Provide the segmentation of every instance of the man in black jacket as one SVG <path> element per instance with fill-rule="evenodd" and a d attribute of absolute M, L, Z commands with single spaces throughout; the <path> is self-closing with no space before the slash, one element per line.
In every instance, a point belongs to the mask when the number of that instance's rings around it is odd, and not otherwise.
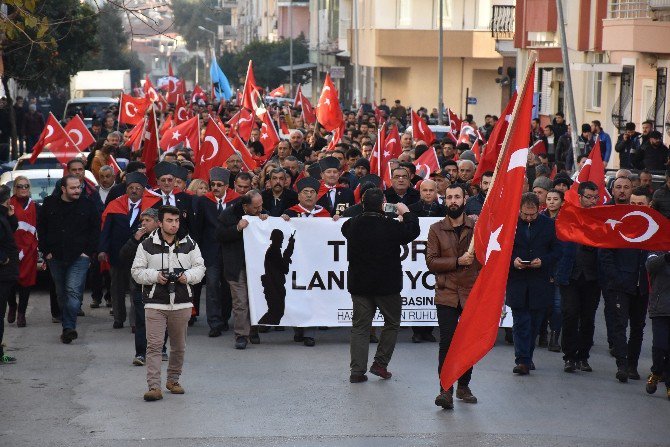
<path fill-rule="evenodd" d="M 387 203 L 402 203 L 408 206 L 419 201 L 420 199 L 420 193 L 414 189 L 411 184 L 411 175 L 408 169 L 404 167 L 397 167 L 391 171 L 391 179 L 392 187 L 388 189 L 384 192 Z"/>
<path fill-rule="evenodd" d="M 3 341 L 5 312 L 8 299 L 10 295 L 14 293 L 14 286 L 19 274 L 19 251 L 14 239 L 14 232 L 18 226 L 18 222 L 14 214 L 13 206 L 9 202 L 11 191 L 5 184 L 0 187 L 0 365 L 4 364 L 15 363 L 17 359 L 4 353 L 2 341 Z"/>
<path fill-rule="evenodd" d="M 154 170 L 158 184 L 158 188 L 153 191 L 161 196 L 161 200 L 156 203 L 153 207 L 157 209 L 165 205 L 176 206 L 180 211 L 180 231 L 190 231 L 190 222 L 192 219 L 193 210 L 192 205 L 192 196 L 175 187 L 175 178 L 179 167 L 175 164 L 167 161 L 162 161 L 155 166 Z"/>
<path fill-rule="evenodd" d="M 263 208 L 268 211 L 268 214 L 273 217 L 280 217 L 284 211 L 298 203 L 298 197 L 296 192 L 290 189 L 284 187 L 287 175 L 284 169 L 280 168 L 275 168 L 270 173 L 270 189 L 266 189 L 261 193 L 263 200 Z"/>
<path fill-rule="evenodd" d="M 44 254 L 55 285 L 59 303 L 62 310 L 62 321 L 63 331 L 61 337 L 63 343 L 68 344 L 77 338 L 76 325 L 77 314 L 81 305 L 87 272 L 90 260 L 96 251 L 100 232 L 100 217 L 93 202 L 82 198 L 82 189 L 80 179 L 74 175 L 67 175 L 61 179 L 61 196 L 50 195 L 45 200 L 38 221 L 39 250 Z"/>
<path fill-rule="evenodd" d="M 652 207 L 656 210 L 663 214 L 666 218 L 670 218 L 670 168 L 665 173 L 665 185 L 664 185 L 654 192 L 652 199 Z"/>
<path fill-rule="evenodd" d="M 367 369 L 370 331 L 373 319 L 378 308 L 384 317 L 384 324 L 374 362 L 370 369 L 371 373 L 386 379 L 393 375 L 386 369 L 393 353 L 401 320 L 402 302 L 400 294 L 403 283 L 400 246 L 409 243 L 418 237 L 420 230 L 418 218 L 410 212 L 405 204 L 399 203 L 396 211 L 402 218 L 402 222 L 387 218 L 383 211 L 384 194 L 380 188 L 371 188 L 365 192 L 363 199 L 364 213 L 345 222 L 341 230 L 347 241 L 347 252 L 349 263 L 347 279 L 347 286 L 353 300 L 353 317 L 350 346 L 351 352 L 351 383 L 363 382 L 367 380 L 365 373 Z"/>
<path fill-rule="evenodd" d="M 250 224 L 243 216 L 257 216 L 263 220 L 267 219 L 268 215 L 263 209 L 262 195 L 256 190 L 251 190 L 238 201 L 235 205 L 224 210 L 219 217 L 220 224 L 217 230 L 217 238 L 221 244 L 223 263 L 223 274 L 230 287 L 232 298 L 234 323 L 235 349 L 245 349 L 249 340 L 253 344 L 260 343 L 257 327 L 252 328 L 250 324 L 249 303 L 247 286 L 244 244 L 242 232 Z"/>

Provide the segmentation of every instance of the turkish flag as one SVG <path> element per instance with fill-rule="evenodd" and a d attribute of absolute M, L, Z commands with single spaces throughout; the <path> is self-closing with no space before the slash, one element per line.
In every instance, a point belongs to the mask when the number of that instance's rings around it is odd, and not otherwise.
<path fill-rule="evenodd" d="M 569 201 L 575 205 L 579 206 L 578 188 L 581 182 L 588 181 L 595 183 L 598 187 L 600 198 L 598 204 L 603 205 L 611 201 L 611 196 L 607 190 L 605 184 L 605 167 L 601 155 L 601 147 L 600 140 L 597 138 L 595 144 L 572 186 L 565 194 L 565 200 Z"/>
<path fill-rule="evenodd" d="M 36 283 L 38 254 L 37 225 L 37 208 L 35 202 L 29 199 L 26 208 L 14 195 L 10 199 L 10 203 L 14 208 L 14 214 L 17 219 L 19 224 L 14 234 L 14 239 L 19 251 L 19 276 L 17 280 L 18 284 L 24 287 L 28 287 L 32 286 Z"/>
<path fill-rule="evenodd" d="M 145 95 L 145 96 L 149 98 L 151 102 L 157 102 L 159 99 L 158 94 L 152 83 L 149 78 L 147 74 L 145 77 L 145 82 L 143 86 L 143 91 Z"/>
<path fill-rule="evenodd" d="M 173 104 L 178 100 L 178 96 L 183 94 L 181 90 L 185 90 L 185 85 L 182 83 L 185 82 L 171 76 L 169 79 L 167 86 L 169 86 L 165 95 L 168 103 Z"/>
<path fill-rule="evenodd" d="M 272 155 L 275 148 L 280 141 L 280 138 L 268 112 L 262 115 L 262 123 L 260 131 L 260 141 L 264 148 L 264 155 L 261 159 L 263 165 Z"/>
<path fill-rule="evenodd" d="M 174 112 L 174 119 L 176 126 L 185 122 L 190 118 L 186 103 L 182 95 L 177 95 Z"/>
<path fill-rule="evenodd" d="M 530 148 L 531 152 L 536 155 L 546 154 L 547 153 L 547 149 L 545 144 L 543 140 L 542 139 L 538 139 Z"/>
<path fill-rule="evenodd" d="M 146 116 L 141 122 L 134 126 L 129 135 L 129 139 L 127 143 L 131 148 L 133 152 L 140 150 L 145 127 L 146 123 Z"/>
<path fill-rule="evenodd" d="M 147 116 L 147 123 L 144 131 L 142 135 L 143 145 L 142 161 L 146 164 L 146 176 L 151 187 L 155 187 L 157 183 L 154 172 L 154 168 L 159 157 L 160 151 L 158 136 L 158 131 L 155 113 L 155 108 L 151 107 L 148 115 Z"/>
<path fill-rule="evenodd" d="M 167 151 L 169 151 L 180 143 L 184 143 L 187 148 L 191 148 L 197 154 L 199 150 L 199 129 L 200 129 L 198 117 L 196 116 L 183 123 L 169 129 L 160 139 L 160 147 Z"/>
<path fill-rule="evenodd" d="M 164 120 L 159 129 L 159 135 L 162 135 L 166 133 L 170 128 L 174 126 L 174 122 L 173 117 L 172 115 L 168 115 Z"/>
<path fill-rule="evenodd" d="M 562 207 L 556 219 L 556 233 L 558 238 L 563 241 L 568 241 L 599 248 L 625 248 L 658 251 L 665 251 L 670 250 L 670 220 L 657 211 L 649 207 L 630 205 L 597 206 L 589 208 L 581 208 L 566 201 Z"/>
<path fill-rule="evenodd" d="M 330 132 L 340 127 L 343 121 L 343 115 L 339 103 L 338 93 L 332 81 L 329 72 L 324 81 L 324 85 L 317 105 L 316 114 L 317 121 L 321 124 L 326 131 Z"/>
<path fill-rule="evenodd" d="M 377 175 L 381 178 L 383 160 L 382 153 L 382 149 L 385 145 L 385 127 L 387 127 L 383 124 L 378 127 L 377 136 L 370 159 L 370 173 Z"/>
<path fill-rule="evenodd" d="M 80 153 L 77 147 L 68 134 L 63 128 L 51 112 L 50 112 L 44 128 L 37 142 L 33 148 L 32 154 L 29 160 L 32 165 L 44 148 L 53 153 L 61 164 L 65 165 L 67 162 Z"/>
<path fill-rule="evenodd" d="M 316 123 L 316 115 L 313 107 L 309 100 L 303 95 L 301 85 L 298 85 L 296 96 L 294 103 L 294 107 L 300 106 L 303 120 L 304 120 L 305 124 L 312 124 Z"/>
<path fill-rule="evenodd" d="M 260 97 L 259 88 L 256 83 L 255 77 L 253 71 L 252 61 L 250 60 L 249 62 L 242 95 L 242 107 L 254 112 L 260 107 L 262 106 L 262 98 Z"/>
<path fill-rule="evenodd" d="M 286 91 L 283 85 L 281 85 L 275 89 L 271 91 L 270 91 L 268 95 L 272 97 L 285 97 L 286 95 Z"/>
<path fill-rule="evenodd" d="M 477 138 L 477 135 L 474 128 L 468 124 L 463 124 L 460 130 L 458 139 L 457 144 L 465 143 L 469 144 Z"/>
<path fill-rule="evenodd" d="M 500 151 L 507 131 L 517 97 L 517 93 L 515 92 L 503 111 L 501 117 L 494 126 L 485 147 L 484 153 L 481 157 L 472 181 L 473 184 L 479 184 L 479 183 L 484 172 L 495 170 Z"/>
<path fill-rule="evenodd" d="M 206 127 L 203 143 L 196 157 L 196 165 L 193 177 L 205 180 L 209 183 L 209 170 L 214 167 L 223 166 L 228 158 L 235 153 L 232 144 L 214 121 L 210 119 Z"/>
<path fill-rule="evenodd" d="M 471 149 L 474 155 L 476 161 L 478 164 L 481 158 L 481 146 L 480 144 L 482 140 L 481 139 L 477 139 L 473 145 Z"/>
<path fill-rule="evenodd" d="M 156 107 L 162 112 L 167 112 L 169 109 L 169 104 L 165 98 L 164 96 L 159 93 L 157 95 L 157 99 L 155 103 Z"/>
<path fill-rule="evenodd" d="M 451 128 L 453 133 L 456 129 L 461 129 L 462 125 L 462 122 L 460 118 L 449 108 L 447 108 L 447 112 L 449 117 L 449 123 Z"/>
<path fill-rule="evenodd" d="M 242 159 L 244 165 L 242 168 L 242 170 L 250 172 L 254 170 L 257 166 L 257 164 L 248 148 L 237 134 L 234 134 L 230 139 L 233 146 Z"/>
<path fill-rule="evenodd" d="M 345 132 L 345 125 L 344 121 L 343 121 L 340 127 L 339 127 L 332 132 L 332 137 L 326 148 L 327 151 L 335 150 L 337 144 L 341 141 L 342 137 Z"/>
<path fill-rule="evenodd" d="M 95 139 L 79 115 L 74 115 L 67 124 L 64 129 L 72 140 L 77 148 L 81 151 L 85 150 L 96 142 Z"/>
<path fill-rule="evenodd" d="M 192 95 L 191 101 L 192 103 L 197 102 L 201 99 L 206 102 L 207 96 L 203 89 L 198 85 L 196 85 L 193 90 Z"/>
<path fill-rule="evenodd" d="M 234 129 L 239 136 L 245 141 L 249 140 L 254 124 L 254 117 L 251 112 L 246 109 L 241 109 L 234 115 L 228 120 L 227 124 L 230 125 L 231 129 Z"/>
<path fill-rule="evenodd" d="M 425 121 L 412 109 L 411 112 L 411 120 L 413 136 L 415 141 L 421 140 L 425 142 L 426 145 L 431 145 L 436 139 L 433 133 L 429 128 Z"/>
<path fill-rule="evenodd" d="M 137 98 L 122 93 L 120 102 L 119 121 L 120 124 L 125 124 L 136 125 L 143 119 L 146 112 L 152 101 L 149 97 Z"/>
<path fill-rule="evenodd" d="M 440 373 L 441 384 L 444 389 L 449 389 L 460 376 L 482 358 L 493 346 L 497 335 L 501 313 L 503 306 L 512 251 L 518 219 L 518 214 L 525 175 L 533 101 L 534 63 L 528 69 L 520 99 L 520 104 L 514 120 L 509 129 L 510 134 L 498 169 L 475 227 L 475 254 L 483 266 L 468 297 Z"/>
<path fill-rule="evenodd" d="M 416 168 L 416 174 L 424 178 L 428 178 L 431 173 L 439 170 L 439 161 L 435 149 L 431 147 L 431 148 L 423 153 L 419 158 L 414 161 Z"/>

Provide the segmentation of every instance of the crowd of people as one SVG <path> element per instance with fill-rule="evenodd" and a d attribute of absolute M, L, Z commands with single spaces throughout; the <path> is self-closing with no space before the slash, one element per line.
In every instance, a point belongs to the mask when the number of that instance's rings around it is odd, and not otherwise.
<path fill-rule="evenodd" d="M 132 129 L 117 126 L 115 107 L 94 121 L 91 130 L 96 142 L 87 158 L 72 158 L 52 194 L 39 206 L 31 198 L 31 181 L 22 175 L 15 178 L 12 187 L 0 186 L 0 342 L 5 322 L 25 328 L 30 289 L 35 285 L 38 250 L 44 260 L 52 284 L 51 315 L 63 327 L 59 339 L 67 345 L 77 339 L 77 318 L 84 314 L 84 294 L 87 281 L 91 291 L 90 308 L 109 307 L 115 330 L 130 324 L 135 335 L 134 365 L 147 367 L 147 400 L 161 400 L 161 360 L 168 360 L 167 389 L 179 395 L 187 327 L 196 323 L 201 314 L 201 291 L 205 286 L 206 320 L 211 338 L 232 330 L 236 350 L 260 343 L 260 334 L 271 329 L 265 325 L 251 326 L 243 238 L 248 216 L 294 218 L 352 218 L 341 228 L 349 243 L 349 289 L 354 303 L 350 382 L 366 381 L 368 343 L 380 343 L 370 372 L 383 378 L 392 377 L 388 370 L 399 325 L 401 278 L 397 247 L 418 237 L 418 217 L 443 218 L 430 227 L 425 263 L 436 278 L 435 295 L 439 333 L 439 373 L 480 266 L 469 246 L 494 173 L 488 170 L 474 183 L 479 154 L 472 150 L 475 143 L 484 145 L 498 119 L 488 115 L 480 128 L 469 115 L 465 120 L 477 133 L 470 139 L 423 141 L 413 138 L 407 110 L 398 100 L 391 109 L 383 102 L 375 110 L 368 104 L 344 113 L 345 132 L 340 141 L 329 149 L 328 136 L 287 105 L 268 108 L 278 130 L 284 121 L 292 131 L 265 157 L 259 129 L 254 127 L 247 143 L 251 153 L 268 161 L 249 171 L 237 152 L 207 173 L 207 181 L 194 177 L 196 161 L 192 149 L 180 146 L 162 153 L 150 179 L 141 153 L 128 145 Z M 603 295 L 608 341 L 619 381 L 639 380 L 638 363 L 647 314 L 653 321 L 653 364 L 646 387 L 651 394 L 664 379 L 670 393 L 670 253 L 604 249 L 558 241 L 553 223 L 577 172 L 585 162 L 596 138 L 600 141 L 605 162 L 613 155 L 611 140 L 597 121 L 581 126 L 576 163 L 573 159 L 570 129 L 559 112 L 552 123 L 543 127 L 535 119 L 528 145 L 542 139 L 547 152 L 530 152 L 506 294 L 515 321 L 506 338 L 515 348 L 514 374 L 527 375 L 536 367 L 532 357 L 536 345 L 563 354 L 565 372 L 592 372 L 589 362 L 598 305 Z M 613 145 L 622 165 L 612 185 L 612 204 L 651 206 L 670 219 L 670 174 L 667 150 L 659 133 L 646 121 L 639 135 L 631 122 Z M 370 171 L 381 117 L 385 131 L 397 127 L 402 153 L 388 163 L 388 184 Z M 224 128 L 239 108 L 195 102 L 192 106 L 204 129 L 209 120 L 219 120 Z M 389 268 L 371 270 L 362 241 L 374 245 L 371 229 L 385 228 L 378 250 L 388 249 Z M 600 193 L 595 183 L 581 182 L 578 193 L 581 207 L 595 206 Z M 422 177 L 413 161 L 434 148 L 440 166 Z M 456 397 L 469 404 L 478 402 L 470 389 L 472 368 L 457 381 Z M 315 347 L 314 328 L 294 328 L 294 341 Z M 432 327 L 413 327 L 412 342 L 436 342 Z M 453 389 L 441 389 L 435 404 L 453 409 Z M 370 324 L 376 308 L 386 317 L 380 339 Z M 663 170 L 666 183 L 656 189 L 651 171 Z M 111 158 L 130 160 L 122 172 L 115 172 Z M 285 286 L 269 279 L 262 285 L 269 289 Z M 96 177 L 97 187 L 85 179 L 87 169 Z M 0 349 L 1 363 L 16 361 Z M 430 115 L 421 107 L 418 116 L 428 122 Z M 37 238 L 17 236 L 28 228 Z M 397 205 L 386 211 L 384 203 Z"/>

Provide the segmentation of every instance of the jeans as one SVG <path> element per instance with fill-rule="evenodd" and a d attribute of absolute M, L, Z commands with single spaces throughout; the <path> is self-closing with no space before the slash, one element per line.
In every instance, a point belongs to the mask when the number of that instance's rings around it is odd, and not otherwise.
<path fill-rule="evenodd" d="M 560 286 L 563 322 L 561 343 L 565 361 L 577 361 L 588 360 L 593 341 L 595 326 L 595 317 L 600 298 L 600 289 L 597 280 L 588 281 L 581 278 L 577 280 L 571 280 L 570 285 Z"/>
<path fill-rule="evenodd" d="M 145 312 L 141 288 L 136 286 L 131 293 L 134 304 L 135 320 L 135 354 L 136 356 L 140 355 L 146 357 L 147 342 L 146 333 Z"/>
<path fill-rule="evenodd" d="M 461 306 L 453 307 L 436 304 L 437 316 L 440 333 L 438 360 L 438 376 L 439 376 L 445 359 L 455 332 L 462 310 Z M 458 380 L 459 387 L 464 387 L 469 385 L 473 369 L 471 366 Z"/>
<path fill-rule="evenodd" d="M 53 258 L 47 261 L 50 272 L 54 282 L 59 306 L 62 312 L 62 325 L 63 329 L 76 329 L 76 324 L 77 314 L 80 309 L 83 296 L 86 278 L 90 260 L 87 256 L 83 255 L 71 262 L 67 262 Z"/>
<path fill-rule="evenodd" d="M 527 307 L 521 308 L 512 308 L 513 320 L 513 333 L 515 352 L 515 361 L 517 365 L 522 364 L 528 366 L 532 364 L 535 344 L 539 329 L 547 309 L 531 309 Z"/>
<path fill-rule="evenodd" d="M 653 363 L 651 368 L 651 372 L 665 378 L 666 386 L 670 387 L 670 317 L 665 316 L 663 317 L 656 317 L 651 319 L 653 339 L 652 342 L 652 359 Z"/>
<path fill-rule="evenodd" d="M 232 302 L 231 289 L 227 282 L 223 279 L 223 273 L 221 264 L 213 264 L 206 267 L 206 306 L 207 322 L 210 329 L 222 329 L 224 325 L 230 318 L 232 310 Z"/>
<path fill-rule="evenodd" d="M 374 361 L 383 367 L 387 367 L 391 359 L 396 343 L 398 330 L 400 326 L 402 303 L 400 293 L 388 295 L 352 295 L 353 311 L 352 326 L 350 344 L 350 351 L 351 359 L 350 366 L 352 375 L 363 375 L 367 370 L 368 356 L 370 341 L 370 332 L 377 308 L 384 317 L 384 325 L 382 329 Z"/>
<path fill-rule="evenodd" d="M 560 332 L 562 328 L 561 298 L 560 289 L 558 286 L 555 286 L 555 292 L 551 310 L 551 314 L 549 322 L 550 329 L 555 332 Z"/>
<path fill-rule="evenodd" d="M 0 356 L 4 355 L 2 344 L 4 332 L 4 323 L 7 304 L 8 299 L 13 290 L 12 290 L 14 283 L 13 281 L 0 281 Z"/>
<path fill-rule="evenodd" d="M 621 291 L 616 292 L 615 322 L 612 335 L 613 339 L 613 344 L 617 365 L 631 368 L 637 368 L 640 355 L 647 310 L 649 298 L 648 294 L 640 295 L 639 293 L 631 294 Z M 627 339 L 626 332 L 630 320 L 630 334 Z"/>

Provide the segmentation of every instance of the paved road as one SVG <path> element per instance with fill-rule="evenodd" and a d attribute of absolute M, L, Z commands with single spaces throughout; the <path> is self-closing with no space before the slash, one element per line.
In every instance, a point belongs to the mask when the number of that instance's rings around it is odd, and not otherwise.
<path fill-rule="evenodd" d="M 528 377 L 512 376 L 513 348 L 500 342 L 475 369 L 471 387 L 481 403 L 474 405 L 456 403 L 455 411 L 443 411 L 432 404 L 438 388 L 436 376 L 437 345 L 432 343 L 410 344 L 411 331 L 403 329 L 390 369 L 395 373 L 389 382 L 373 378 L 365 384 L 348 384 L 348 331 L 341 328 L 317 332 L 317 346 L 311 349 L 292 342 L 292 331 L 262 333 L 262 343 L 241 351 L 234 350 L 230 332 L 219 338 L 208 338 L 206 324 L 201 319 L 189 332 L 183 384 L 188 394 L 179 397 L 167 393 L 161 402 L 146 403 L 141 399 L 146 386 L 144 368 L 130 366 L 135 345 L 129 328 L 114 330 L 107 309 L 86 309 L 87 316 L 80 319 L 79 339 L 69 346 L 59 343 L 60 326 L 50 322 L 48 295 L 42 292 L 31 298 L 26 329 L 6 328 L 6 342 L 19 363 L 0 367 L 0 446 L 239 446 L 437 446 L 441 445 L 598 446 L 670 445 L 670 404 L 661 391 L 652 397 L 644 393 L 644 381 L 621 384 L 614 379 L 614 360 L 607 354 L 601 308 L 597 338 L 592 357 L 593 373 L 563 374 L 561 355 L 542 350 L 536 354 L 537 371 Z M 650 329 L 648 325 L 639 372 L 646 375 L 650 364 Z"/>

